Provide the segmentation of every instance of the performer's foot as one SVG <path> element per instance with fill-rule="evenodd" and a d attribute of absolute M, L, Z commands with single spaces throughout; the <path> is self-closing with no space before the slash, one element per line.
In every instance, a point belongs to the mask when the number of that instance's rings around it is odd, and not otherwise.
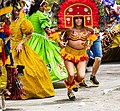
<path fill-rule="evenodd" d="M 90 81 L 93 85 L 98 86 L 99 86 L 99 83 L 97 79 L 96 80 L 96 76 L 91 75 L 90 77 Z"/>
<path fill-rule="evenodd" d="M 75 99 L 75 96 L 73 92 L 68 92 L 68 94 L 69 100 L 74 101 L 75 101 L 76 97 Z"/>
<path fill-rule="evenodd" d="M 72 89 L 75 93 L 76 91 L 77 93 L 79 86 L 77 83 L 74 88 Z"/>
<path fill-rule="evenodd" d="M 82 81 L 79 85 L 80 88 L 88 88 L 88 86 L 85 82 L 85 80 L 82 80 Z"/>

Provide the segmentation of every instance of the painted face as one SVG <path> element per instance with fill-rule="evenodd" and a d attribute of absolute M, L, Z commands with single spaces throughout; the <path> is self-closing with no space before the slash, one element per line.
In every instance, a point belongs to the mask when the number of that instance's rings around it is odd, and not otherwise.
<path fill-rule="evenodd" d="M 81 26 L 83 21 L 82 22 L 82 18 L 80 17 L 76 17 L 75 19 L 75 23 L 77 26 Z"/>

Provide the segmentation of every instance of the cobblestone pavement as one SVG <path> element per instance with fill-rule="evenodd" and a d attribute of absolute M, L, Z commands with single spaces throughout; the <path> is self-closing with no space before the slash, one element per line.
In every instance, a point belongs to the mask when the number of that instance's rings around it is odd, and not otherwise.
<path fill-rule="evenodd" d="M 54 84 L 55 88 L 55 92 L 56 92 L 54 97 L 42 99 L 38 99 L 22 100 L 15 100 L 17 101 L 11 100 L 7 100 L 6 103 L 7 110 L 5 111 L 15 111 L 13 110 L 20 111 L 120 111 L 120 63 L 111 63 L 107 64 L 102 64 L 97 75 L 97 77 L 100 83 L 99 87 L 93 87 L 91 83 L 90 84 L 89 79 L 91 72 L 87 73 L 86 78 L 86 83 L 91 87 L 87 88 L 80 88 L 78 92 L 75 93 L 77 99 L 75 100 L 77 101 L 69 101 L 67 96 L 66 93 L 67 91 L 62 81 L 55 83 Z"/>

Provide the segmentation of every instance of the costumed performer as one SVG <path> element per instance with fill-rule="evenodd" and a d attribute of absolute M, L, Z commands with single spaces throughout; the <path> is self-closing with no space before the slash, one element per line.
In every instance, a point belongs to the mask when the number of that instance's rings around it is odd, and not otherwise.
<path fill-rule="evenodd" d="M 61 55 L 64 60 L 64 63 L 68 72 L 68 76 L 66 80 L 64 81 L 66 86 L 68 90 L 68 92 L 67 93 L 70 100 L 75 100 L 75 96 L 73 92 L 72 91 L 75 85 L 81 83 L 85 76 L 86 64 L 88 59 L 87 50 L 88 49 L 89 49 L 93 42 L 93 41 L 97 39 L 98 38 L 94 35 L 91 35 L 95 32 L 90 28 L 88 28 L 84 26 L 84 18 L 79 16 L 73 18 L 74 23 L 74 27 L 66 31 L 65 36 L 65 37 L 67 41 L 67 45 L 60 51 Z M 75 76 L 74 72 L 74 67 L 76 67 L 77 73 Z"/>
<path fill-rule="evenodd" d="M 6 109 L 5 104 L 5 96 L 10 95 L 10 93 L 7 89 L 6 86 L 7 88 L 7 73 L 5 65 L 6 65 L 6 62 L 8 58 L 10 51 L 10 46 L 9 48 L 10 42 L 10 38 L 9 36 L 11 35 L 10 26 L 9 27 L 10 23 L 9 19 L 7 15 L 7 14 L 11 12 L 12 11 L 12 7 L 11 6 L 7 6 L 9 7 L 3 5 L 4 1 L 2 1 L 2 8 L 0 8 L 0 95 L 2 103 L 0 105 L 0 109 L 4 110 Z"/>
<path fill-rule="evenodd" d="M 10 28 L 12 32 L 11 39 L 11 48 L 13 56 L 14 64 L 17 65 L 21 65 L 25 66 L 24 72 L 24 76 L 21 76 L 20 78 L 24 86 L 25 93 L 23 94 L 21 99 L 38 98 L 42 98 L 54 96 L 54 90 L 53 86 L 49 73 L 45 64 L 43 60 L 29 47 L 26 43 L 30 38 L 32 34 L 33 30 L 34 32 L 32 24 L 26 19 L 24 18 L 20 18 L 19 16 L 21 8 L 19 3 L 13 1 L 13 7 L 11 21 Z"/>
<path fill-rule="evenodd" d="M 73 92 L 74 91 L 78 91 L 79 84 L 80 84 L 85 77 L 86 63 L 87 65 L 88 57 L 87 50 L 90 49 L 91 46 L 96 39 L 97 41 L 97 37 L 94 33 L 94 30 L 91 28 L 89 27 L 98 27 L 99 25 L 99 18 L 98 9 L 95 2 L 92 0 L 82 1 L 84 0 L 68 0 L 61 3 L 59 12 L 58 13 L 58 24 L 59 30 L 63 30 L 62 34 L 63 33 L 64 34 L 63 41 L 66 41 L 66 44 L 64 48 L 60 51 L 61 55 L 64 60 L 64 63 L 68 72 L 68 78 L 64 81 L 68 91 L 67 90 L 67 94 L 70 100 L 75 100 L 75 96 Z"/>
<path fill-rule="evenodd" d="M 59 44 L 60 46 L 61 40 L 60 42 L 59 34 L 55 33 L 54 34 L 55 39 L 53 40 L 46 37 L 47 34 L 48 36 L 52 32 L 50 28 L 51 26 L 51 22 L 49 18 L 44 12 L 46 8 L 46 1 L 42 0 L 37 0 L 32 4 L 31 5 L 30 10 L 28 16 L 26 16 L 27 18 L 32 24 L 34 28 L 34 34 L 33 32 L 32 37 L 27 43 L 44 61 L 46 64 L 48 68 L 52 82 L 54 82 L 65 79 L 67 76 L 67 72 L 65 68 L 64 64 L 59 52 L 61 48 L 57 45 Z"/>
<path fill-rule="evenodd" d="M 10 11 L 8 10 L 11 10 L 11 7 L 7 7 L 0 9 L 1 10 L 0 17 L 0 88 L 1 90 L 6 88 L 7 82 L 7 73 L 5 67 L 6 61 L 8 57 L 9 53 L 9 48 L 7 51 L 5 47 L 5 46 L 9 40 L 10 38 L 9 37 L 11 33 L 11 31 L 9 29 L 9 23 L 10 23 L 7 17 L 6 18 L 6 13 Z"/>

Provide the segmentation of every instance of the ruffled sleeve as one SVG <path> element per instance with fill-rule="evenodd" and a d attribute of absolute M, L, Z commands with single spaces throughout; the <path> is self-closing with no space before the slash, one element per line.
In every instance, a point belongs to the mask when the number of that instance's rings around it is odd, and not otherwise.
<path fill-rule="evenodd" d="M 24 19 L 20 26 L 21 30 L 23 34 L 30 34 L 35 31 L 34 30 L 34 29 L 30 21 L 26 19 Z"/>
<path fill-rule="evenodd" d="M 51 26 L 51 22 L 48 16 L 44 14 L 41 12 L 39 17 L 39 21 L 41 25 L 42 30 L 43 29 L 47 27 L 50 27 Z"/>
<path fill-rule="evenodd" d="M 93 42 L 96 41 L 98 37 L 94 34 L 89 34 L 88 37 L 87 41 L 88 40 Z"/>
<path fill-rule="evenodd" d="M 89 34 L 87 40 L 87 46 L 90 47 L 92 46 L 94 41 L 96 41 L 98 37 L 94 34 Z"/>

